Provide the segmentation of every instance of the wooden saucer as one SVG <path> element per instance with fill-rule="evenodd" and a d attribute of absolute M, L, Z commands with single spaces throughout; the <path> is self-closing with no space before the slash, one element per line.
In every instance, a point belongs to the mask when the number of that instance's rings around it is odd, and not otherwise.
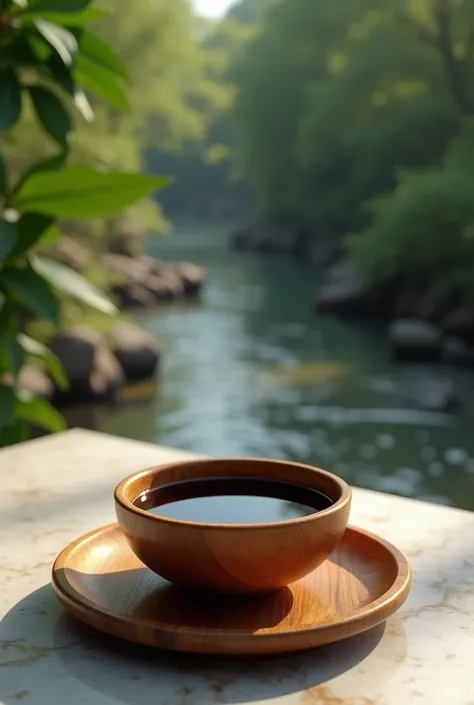
<path fill-rule="evenodd" d="M 65 548 L 55 561 L 52 578 L 54 590 L 68 612 L 93 627 L 118 637 L 146 645 L 180 651 L 214 654 L 241 655 L 283 653 L 304 650 L 330 643 L 358 634 L 386 620 L 404 603 L 410 589 L 411 570 L 404 556 L 388 542 L 360 529 L 348 528 L 339 546 L 324 564 L 307 577 L 274 593 L 255 597 L 222 597 L 185 592 L 173 586 L 143 566 L 131 551 L 119 527 L 114 524 L 88 533 Z"/>

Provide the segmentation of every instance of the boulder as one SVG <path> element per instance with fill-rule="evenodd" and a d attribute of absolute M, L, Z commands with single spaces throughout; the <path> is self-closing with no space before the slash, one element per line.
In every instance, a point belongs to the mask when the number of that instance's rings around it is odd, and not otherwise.
<path fill-rule="evenodd" d="M 113 355 L 107 348 L 101 335 L 95 331 L 85 326 L 75 326 L 55 335 L 51 342 L 51 349 L 58 357 L 62 364 L 69 381 L 69 389 L 65 392 L 57 393 L 58 401 L 65 403 L 71 403 L 87 401 L 102 402 L 111 402 L 115 401 L 117 391 L 123 386 L 125 379 L 122 369 Z"/>
<path fill-rule="evenodd" d="M 141 237 L 142 239 L 142 229 L 133 221 L 122 216 L 117 216 L 108 220 L 107 227 L 107 250 L 111 253 L 128 256 L 133 258 L 139 256 L 142 250 Z"/>
<path fill-rule="evenodd" d="M 434 297 L 430 292 L 430 285 L 425 281 L 410 282 L 404 281 L 398 281 L 394 294 L 393 309 L 393 319 L 397 319 L 414 318 L 436 323 L 440 321 L 453 306 L 449 299 L 441 299 Z"/>
<path fill-rule="evenodd" d="M 309 246 L 308 257 L 310 261 L 319 267 L 324 268 L 334 267 L 337 264 L 341 257 L 341 248 L 332 242 L 322 239 L 318 239 L 311 242 Z"/>
<path fill-rule="evenodd" d="M 179 299 L 185 296 L 191 297 L 198 295 L 206 279 L 206 271 L 201 267 L 191 263 L 170 264 L 144 256 L 134 258 L 119 254 L 106 253 L 101 256 L 101 264 L 109 271 L 117 275 L 120 280 L 113 285 L 112 290 L 117 296 L 122 307 L 133 306 L 149 306 L 154 301 L 167 301 Z"/>
<path fill-rule="evenodd" d="M 158 259 L 153 258 L 147 255 L 141 255 L 137 260 L 147 267 L 149 272 L 153 274 L 160 275 L 169 270 L 170 266 L 169 263 L 163 261 Z"/>
<path fill-rule="evenodd" d="M 132 284 L 117 284 L 112 287 L 112 291 L 118 299 L 118 304 L 120 308 L 150 308 L 155 302 L 155 297 L 150 290 L 139 284 L 130 283 Z"/>
<path fill-rule="evenodd" d="M 441 352 L 442 335 L 441 330 L 432 324 L 422 320 L 416 319 L 402 319 L 392 322 L 389 327 L 388 333 L 392 354 L 396 359 L 424 361 L 429 360 L 436 360 L 440 358 Z"/>
<path fill-rule="evenodd" d="M 83 387 L 87 386 L 92 372 L 96 345 L 85 332 L 72 329 L 55 334 L 50 343 L 50 347 L 52 351 L 59 359 L 64 369 L 66 375 L 69 381 L 71 394 Z"/>
<path fill-rule="evenodd" d="M 100 262 L 105 269 L 121 276 L 126 284 L 142 284 L 150 274 L 150 265 L 144 260 L 120 254 L 109 253 L 105 253 L 100 257 Z"/>
<path fill-rule="evenodd" d="M 460 405 L 460 401 L 455 391 L 454 386 L 450 380 L 431 377 L 416 382 L 412 382 L 409 389 L 406 394 L 406 398 L 409 404 L 414 407 L 419 409 L 428 411 L 451 412 L 457 410 Z"/>
<path fill-rule="evenodd" d="M 95 349 L 93 370 L 90 379 L 90 387 L 93 393 L 94 400 L 104 400 L 115 401 L 117 392 L 125 385 L 125 376 L 121 366 L 114 354 L 106 346 L 102 345 Z"/>
<path fill-rule="evenodd" d="M 18 379 L 18 385 L 20 389 L 30 393 L 31 394 L 36 397 L 40 397 L 48 400 L 52 399 L 54 395 L 54 384 L 44 370 L 35 367 L 31 365 L 25 365 L 21 370 Z"/>
<path fill-rule="evenodd" d="M 474 367 L 474 346 L 470 345 L 463 340 L 454 336 L 448 336 L 443 340 L 442 347 L 442 359 L 444 363 L 465 367 Z"/>
<path fill-rule="evenodd" d="M 162 349 L 159 343 L 147 332 L 132 324 L 125 322 L 116 324 L 108 336 L 108 341 L 126 376 L 130 380 L 139 380 L 151 378 L 155 375 L 162 353 Z"/>
<path fill-rule="evenodd" d="M 251 228 L 243 228 L 235 232 L 231 237 L 230 243 L 232 248 L 236 250 L 250 250 L 254 248 L 254 236 Z"/>
<path fill-rule="evenodd" d="M 348 261 L 342 261 L 332 267 L 327 274 L 315 303 L 315 310 L 321 314 L 329 314 L 343 316 L 369 316 L 383 313 L 383 297 L 381 293 L 365 285 L 355 267 Z"/>
<path fill-rule="evenodd" d="M 445 316 L 441 323 L 441 327 L 445 335 L 459 338 L 470 345 L 474 345 L 474 308 L 467 306 L 461 306 Z"/>
<path fill-rule="evenodd" d="M 157 301 L 169 301 L 182 298 L 184 294 L 184 287 L 180 276 L 175 272 L 171 270 L 158 274 L 153 274 L 149 276 L 145 283 L 147 289 Z"/>
<path fill-rule="evenodd" d="M 299 242 L 298 232 L 291 228 L 266 226 L 261 228 L 257 235 L 255 245 L 255 249 L 260 252 L 268 254 L 293 254 L 298 250 Z"/>
<path fill-rule="evenodd" d="M 175 272 L 181 282 L 184 292 L 187 297 L 194 297 L 199 295 L 202 288 L 206 281 L 206 272 L 204 268 L 196 264 L 184 262 L 175 266 Z"/>
<path fill-rule="evenodd" d="M 75 239 L 69 236 L 62 236 L 50 249 L 49 254 L 52 258 L 68 266 L 76 271 L 81 272 L 89 264 L 91 257 L 89 250 L 83 245 Z"/>
<path fill-rule="evenodd" d="M 256 251 L 267 254 L 299 254 L 303 246 L 303 240 L 306 240 L 298 229 L 288 226 L 264 224 L 254 224 L 244 228 L 240 229 L 231 236 L 231 248 L 239 250 L 247 250 Z"/>

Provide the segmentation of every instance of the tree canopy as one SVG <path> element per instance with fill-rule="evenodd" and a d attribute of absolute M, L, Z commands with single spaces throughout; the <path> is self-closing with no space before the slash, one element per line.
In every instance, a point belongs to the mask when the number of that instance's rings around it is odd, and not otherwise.
<path fill-rule="evenodd" d="M 467 149 L 474 137 L 470 129 L 458 136 L 474 111 L 473 70 L 474 38 L 474 3 L 470 0 L 355 0 L 349 3 L 338 0 L 279 0 L 263 15 L 260 27 L 232 71 L 237 94 L 233 110 L 239 136 L 238 149 L 243 173 L 252 185 L 257 217 L 266 222 L 283 222 L 305 228 L 315 236 L 340 239 L 351 232 L 350 250 L 367 273 L 394 275 L 408 266 L 410 247 L 433 247 L 433 257 L 439 257 L 450 230 L 450 211 L 459 209 L 452 228 L 459 233 L 471 229 L 472 180 L 449 157 L 456 145 Z M 436 245 L 432 225 L 441 221 L 446 225 L 436 229 L 441 239 Z M 382 249 L 391 265 L 379 269 Z M 458 247 L 459 258 L 466 256 L 466 247 Z"/>

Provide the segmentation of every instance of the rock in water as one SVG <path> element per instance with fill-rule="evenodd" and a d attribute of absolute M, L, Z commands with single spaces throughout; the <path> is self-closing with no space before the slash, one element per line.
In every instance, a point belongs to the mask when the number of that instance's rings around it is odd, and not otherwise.
<path fill-rule="evenodd" d="M 132 324 L 125 322 L 121 322 L 116 325 L 108 335 L 108 341 L 128 380 L 141 380 L 153 377 L 157 370 L 162 354 L 161 346 L 149 333 Z"/>
<path fill-rule="evenodd" d="M 175 270 L 176 274 L 180 277 L 184 291 L 184 294 L 188 297 L 195 297 L 199 295 L 203 286 L 206 281 L 206 272 L 203 267 L 192 263 L 183 262 L 176 265 Z"/>
<path fill-rule="evenodd" d="M 474 367 L 474 346 L 468 344 L 458 337 L 450 336 L 443 340 L 442 351 L 442 359 L 444 363 L 465 367 Z"/>
<path fill-rule="evenodd" d="M 441 353 L 442 334 L 440 329 L 433 325 L 425 321 L 417 319 L 400 319 L 392 323 L 389 327 L 388 332 L 392 353 L 396 359 L 423 361 L 432 360 L 439 360 Z"/>
<path fill-rule="evenodd" d="M 349 261 L 342 261 L 334 266 L 327 272 L 324 283 L 315 302 L 315 308 L 318 313 L 345 316 L 368 316 L 383 313 L 382 306 L 383 297 L 379 296 L 380 292 L 371 289 L 364 284 L 354 266 Z"/>
<path fill-rule="evenodd" d="M 406 397 L 411 406 L 428 411 L 451 412 L 457 410 L 460 405 L 460 401 L 455 391 L 454 386 L 450 380 L 446 379 L 442 379 L 432 378 L 422 379 L 416 382 L 410 384 L 410 388 L 407 390 Z"/>
<path fill-rule="evenodd" d="M 30 393 L 35 397 L 40 397 L 49 401 L 54 395 L 54 384 L 44 371 L 31 365 L 25 365 L 21 370 L 18 379 L 18 388 Z"/>
<path fill-rule="evenodd" d="M 72 237 L 63 235 L 52 247 L 49 254 L 54 259 L 70 267 L 76 271 L 81 272 L 89 263 L 91 259 L 91 252 L 82 244 Z"/>
<path fill-rule="evenodd" d="M 78 392 L 81 388 L 87 386 L 92 373 L 94 356 L 95 349 L 97 342 L 83 330 L 71 329 L 55 334 L 50 343 L 50 347 L 52 351 L 59 359 L 63 367 L 70 384 L 70 391 L 72 395 L 77 388 Z"/>
<path fill-rule="evenodd" d="M 458 308 L 443 318 L 441 325 L 444 333 L 449 336 L 454 336 L 471 345 L 474 345 L 474 311 L 471 307 L 463 306 Z"/>
<path fill-rule="evenodd" d="M 70 403 L 89 401 L 98 402 L 115 402 L 117 391 L 123 386 L 125 379 L 122 369 L 115 358 L 106 346 L 102 336 L 95 331 L 85 326 L 75 326 L 55 335 L 51 342 L 51 348 L 60 360 L 69 381 L 69 389 L 64 393 L 57 393 L 59 401 Z"/>
<path fill-rule="evenodd" d="M 112 287 L 112 291 L 118 299 L 120 308 L 151 308 L 156 302 L 155 296 L 150 290 L 139 284 L 126 284 L 117 284 Z"/>

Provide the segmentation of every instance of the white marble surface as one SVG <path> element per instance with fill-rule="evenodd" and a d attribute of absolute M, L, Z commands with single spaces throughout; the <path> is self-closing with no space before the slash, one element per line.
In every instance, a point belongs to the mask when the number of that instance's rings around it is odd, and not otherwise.
<path fill-rule="evenodd" d="M 301 655 L 272 659 L 233 662 L 154 651 L 115 640 L 66 618 L 49 585 L 50 569 L 56 554 L 75 537 L 97 526 L 114 520 L 112 493 L 115 483 L 129 472 L 185 454 L 151 445 L 77 430 L 0 451 L 0 615 L 0 704 L 7 705 L 216 705 L 247 703 L 276 705 L 404 705 L 408 703 L 434 705 L 474 705 L 474 514 L 360 490 L 355 490 L 352 523 L 379 533 L 397 545 L 410 559 L 414 573 L 413 591 L 402 611 L 383 627 L 347 642 Z"/>

